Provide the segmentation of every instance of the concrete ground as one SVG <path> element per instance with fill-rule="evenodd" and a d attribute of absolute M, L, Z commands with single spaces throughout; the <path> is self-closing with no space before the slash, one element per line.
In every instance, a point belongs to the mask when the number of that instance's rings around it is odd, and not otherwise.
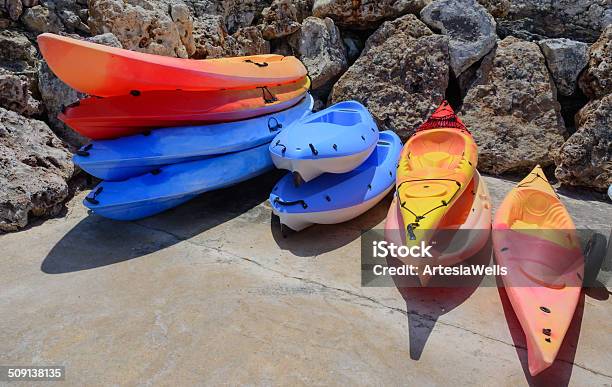
<path fill-rule="evenodd" d="M 139 222 L 121 223 L 88 214 L 81 203 L 84 193 L 69 202 L 67 216 L 50 220 L 21 232 L 0 236 L 0 365 L 65 365 L 67 385 L 291 384 L 296 385 L 487 385 L 510 386 L 533 385 L 611 386 L 612 382 L 612 301 L 606 288 L 584 294 L 555 365 L 534 379 L 527 374 L 525 341 L 504 292 L 495 288 L 435 289 L 361 288 L 360 283 L 360 232 L 383 224 L 390 198 L 366 214 L 349 223 L 333 226 L 316 226 L 283 239 L 266 200 L 278 172 L 259 178 L 257 190 L 249 183 L 205 195 L 175 210 Z M 612 204 L 561 196 L 579 227 L 608 229 L 612 221 Z M 486 177 L 496 206 L 514 183 Z"/>

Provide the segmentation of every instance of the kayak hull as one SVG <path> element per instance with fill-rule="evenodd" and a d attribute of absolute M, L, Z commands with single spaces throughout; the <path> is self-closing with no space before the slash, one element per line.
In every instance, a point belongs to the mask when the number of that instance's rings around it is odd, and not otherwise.
<path fill-rule="evenodd" d="M 575 227 L 569 214 L 546 179 L 542 169 L 538 166 L 508 194 L 497 211 L 493 225 L 493 245 L 497 263 L 507 268 L 508 274 L 501 277 L 510 301 L 525 334 L 528 347 L 528 359 L 530 374 L 536 375 L 548 367 L 554 362 L 573 317 L 580 296 L 584 271 L 584 259 Z"/>
<path fill-rule="evenodd" d="M 269 144 L 265 144 L 258 147 L 242 151 L 190 162 L 166 166 L 147 174 L 122 181 L 114 182 L 104 181 L 94 188 L 84 201 L 84 205 L 100 216 L 123 221 L 140 219 L 162 212 L 185 202 L 204 192 L 227 187 L 252 178 L 273 169 L 273 164 L 267 150 Z"/>
<path fill-rule="evenodd" d="M 184 126 L 236 121 L 273 113 L 290 108 L 303 99 L 309 88 L 310 82 L 308 78 L 303 78 L 296 82 L 268 88 L 264 92 L 260 89 L 215 91 L 206 93 L 190 91 L 153 91 L 109 98 L 86 98 L 67 108 L 58 116 L 62 121 L 82 135 L 95 140 L 116 138 L 146 132 L 153 128 Z"/>
<path fill-rule="evenodd" d="M 141 134 L 110 140 L 97 140 L 85 146 L 73 156 L 73 162 L 90 174 L 99 178 L 111 181 L 122 180 L 149 172 L 164 165 L 188 162 L 218 154 L 222 154 L 239 151 L 269 143 L 276 134 L 296 120 L 311 113 L 314 99 L 308 93 L 305 98 L 296 105 L 280 112 L 241 121 L 201 126 L 156 129 L 145 135 Z"/>
<path fill-rule="evenodd" d="M 168 57 L 143 53 L 107 46 L 47 33 L 38 36 L 38 45 L 45 60 L 56 75 L 71 87 L 81 92 L 102 97 L 126 95 L 133 91 L 171 90 L 202 91 L 210 91 L 226 89 L 242 89 L 288 83 L 306 76 L 307 72 L 303 64 L 294 57 L 286 57 L 279 55 L 263 55 L 205 60 L 194 60 Z"/>

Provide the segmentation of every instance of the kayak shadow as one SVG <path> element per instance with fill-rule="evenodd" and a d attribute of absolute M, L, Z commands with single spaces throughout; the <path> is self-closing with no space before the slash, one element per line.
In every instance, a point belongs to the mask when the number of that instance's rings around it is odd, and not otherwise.
<path fill-rule="evenodd" d="M 511 304 L 504 287 L 501 284 L 498 289 L 504 313 L 516 351 L 528 384 L 533 387 L 561 387 L 568 386 L 573 370 L 575 356 L 580 334 L 581 327 L 584 309 L 585 297 L 584 291 L 581 292 L 575 312 L 565 337 L 555 360 L 551 366 L 536 376 L 532 376 L 529 371 L 528 360 L 527 345 L 525 335 Z"/>
<path fill-rule="evenodd" d="M 343 223 L 330 225 L 316 224 L 309 227 L 299 232 L 295 232 L 284 228 L 282 231 L 278 216 L 272 215 L 271 224 L 271 231 L 274 239 L 278 246 L 283 250 L 288 250 L 293 254 L 300 257 L 310 257 L 335 250 L 344 246 L 361 237 L 363 233 L 374 228 L 381 228 L 385 226 L 381 224 L 386 217 L 393 196 L 390 192 L 384 199 L 368 211 L 354 219 Z"/>
<path fill-rule="evenodd" d="M 91 213 L 62 237 L 49 252 L 41 264 L 41 270 L 48 274 L 58 274 L 86 270 L 109 265 L 141 257 L 166 248 L 191 238 L 221 224 L 246 213 L 255 211 L 258 206 L 268 198 L 270 190 L 282 175 L 279 171 L 273 171 L 242 183 L 227 188 L 205 193 L 178 207 L 152 217 L 132 222 L 124 222 L 107 219 Z"/>
<path fill-rule="evenodd" d="M 419 360 L 436 323 L 440 317 L 461 305 L 472 295 L 483 280 L 484 275 L 466 276 L 460 279 L 459 282 L 453 281 L 453 287 L 444 287 L 439 285 L 443 283 L 439 278 L 432 277 L 427 287 L 421 287 L 417 278 L 393 278 L 397 288 L 406 304 L 409 332 L 409 352 L 412 360 Z M 492 250 L 491 240 L 478 253 L 459 264 L 464 265 L 487 265 L 491 262 Z M 393 258 L 388 260 L 389 266 L 398 266 L 403 264 L 398 260 Z"/>

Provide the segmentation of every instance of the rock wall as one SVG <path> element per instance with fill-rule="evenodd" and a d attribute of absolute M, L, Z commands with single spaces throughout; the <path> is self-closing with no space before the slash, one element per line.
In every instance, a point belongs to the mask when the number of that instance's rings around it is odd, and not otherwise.
<path fill-rule="evenodd" d="M 69 194 L 70 180 L 74 173 L 67 152 L 88 141 L 57 120 L 61 108 L 83 97 L 52 74 L 37 51 L 36 36 L 46 31 L 138 51 L 183 58 L 200 59 L 269 53 L 296 55 L 306 64 L 312 78 L 317 108 L 346 99 L 357 99 L 369 107 L 382 129 L 393 129 L 406 139 L 443 99 L 449 99 L 472 129 L 480 145 L 480 169 L 491 174 L 522 173 L 537 163 L 554 166 L 556 177 L 565 185 L 604 191 L 610 183 L 610 119 L 612 7 L 608 0 L 561 1 L 519 0 L 55 0 L 0 0 L 0 104 L 2 115 L 2 186 L 0 206 L 1 230 L 14 230 L 24 226 L 32 216 L 56 215 Z M 32 180 L 27 188 L 22 178 L 27 174 Z"/>

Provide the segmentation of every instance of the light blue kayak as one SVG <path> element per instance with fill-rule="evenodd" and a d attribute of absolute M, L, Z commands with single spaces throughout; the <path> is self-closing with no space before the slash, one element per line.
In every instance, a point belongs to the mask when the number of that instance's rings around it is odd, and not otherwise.
<path fill-rule="evenodd" d="M 612 184 L 611 184 L 608 189 L 608 195 L 611 200 L 612 200 Z"/>
<path fill-rule="evenodd" d="M 308 93 L 298 104 L 286 110 L 263 116 L 240 121 L 208 125 L 157 129 L 147 133 L 110 140 L 94 141 L 80 149 L 73 157 L 74 163 L 93 176 L 106 180 L 122 180 L 147 173 L 161 166 L 200 159 L 213 155 L 234 152 L 268 143 L 285 127 L 312 113 L 313 99 Z"/>
<path fill-rule="evenodd" d="M 400 138 L 391 131 L 382 131 L 374 151 L 367 160 L 352 171 L 342 174 L 324 174 L 309 182 L 304 183 L 296 187 L 290 173 L 282 178 L 273 189 L 269 199 L 274 213 L 280 217 L 280 223 L 294 230 L 299 231 L 313 224 L 331 224 L 340 223 L 354 218 L 364 213 L 383 199 L 395 186 L 396 170 L 402 146 Z"/>
<path fill-rule="evenodd" d="M 96 214 L 109 218 L 119 220 L 135 220 L 156 214 L 179 205 L 204 192 L 222 188 L 247 180 L 270 170 L 274 167 L 268 151 L 268 143 L 254 148 L 238 152 L 215 156 L 205 159 L 165 166 L 143 175 L 117 182 L 105 181 L 96 186 L 82 203 Z"/>
<path fill-rule="evenodd" d="M 355 101 L 346 101 L 334 105 L 326 109 L 303 118 L 297 121 L 277 135 L 270 144 L 270 151 L 275 165 L 280 169 L 287 169 L 300 176 L 303 181 L 309 181 L 324 173 L 345 173 L 351 171 L 367 159 L 374 149 L 379 136 L 379 131 L 373 118 L 363 105 Z"/>

